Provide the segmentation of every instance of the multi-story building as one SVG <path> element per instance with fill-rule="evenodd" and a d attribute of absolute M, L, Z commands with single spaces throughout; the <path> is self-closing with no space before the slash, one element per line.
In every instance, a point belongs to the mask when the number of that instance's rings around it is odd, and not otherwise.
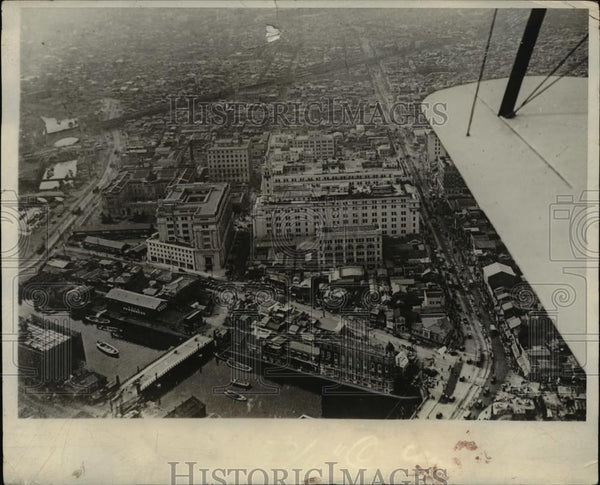
<path fill-rule="evenodd" d="M 208 149 L 207 154 L 208 175 L 211 182 L 245 183 L 249 183 L 251 171 L 251 157 L 250 144 L 248 141 L 225 139 L 227 140 L 218 140 Z"/>
<path fill-rule="evenodd" d="M 447 197 L 452 197 L 469 196 L 470 192 L 467 187 L 460 173 L 450 158 L 444 157 L 439 157 L 437 160 L 437 179 L 436 177 L 439 193 Z"/>
<path fill-rule="evenodd" d="M 268 153 L 275 155 L 291 151 L 295 151 L 303 154 L 305 158 L 312 158 L 318 160 L 326 160 L 335 156 L 335 140 L 333 135 L 320 133 L 315 131 L 307 134 L 286 133 L 282 134 L 272 134 L 269 140 L 268 147 Z"/>
<path fill-rule="evenodd" d="M 266 163 L 262 180 L 262 194 L 272 200 L 290 198 L 290 193 L 310 190 L 312 194 L 325 193 L 332 189 L 336 189 L 341 185 L 359 189 L 367 187 L 375 183 L 395 182 L 404 179 L 405 175 L 402 169 L 397 167 L 379 167 L 375 170 L 367 169 L 357 160 L 336 163 L 335 166 L 311 163 L 277 164 Z M 299 193 L 291 196 L 298 197 Z"/>
<path fill-rule="evenodd" d="M 311 156 L 307 156 L 303 149 L 286 146 L 280 146 L 272 140 L 284 135 L 273 135 L 269 141 L 269 146 L 263 171 L 261 191 L 263 196 L 267 196 L 270 200 L 295 198 L 299 195 L 289 193 L 309 189 L 313 192 L 324 192 L 332 188 L 336 188 L 341 184 L 358 188 L 370 185 L 374 183 L 396 182 L 407 178 L 398 160 L 390 158 L 373 162 L 359 157 L 340 160 L 330 158 L 322 160 L 318 160 Z"/>
<path fill-rule="evenodd" d="M 102 192 L 103 212 L 112 216 L 119 216 L 124 217 L 138 215 L 155 215 L 158 200 L 164 197 L 168 187 L 177 183 L 189 183 L 195 181 L 195 169 L 191 167 L 184 167 L 180 168 L 163 168 L 153 171 L 146 169 L 132 169 L 120 171 L 116 178 Z"/>
<path fill-rule="evenodd" d="M 432 131 L 427 132 L 427 142 L 426 147 L 427 161 L 430 169 L 433 167 L 437 159 L 441 157 L 448 157 L 447 153 L 436 134 Z"/>
<path fill-rule="evenodd" d="M 326 340 L 318 342 L 320 351 L 320 373 L 330 378 L 388 394 L 394 390 L 394 381 L 396 374 L 395 358 L 393 354 L 384 353 L 368 345 L 364 340 L 351 337 L 331 337 Z"/>
<path fill-rule="evenodd" d="M 67 316 L 64 324 L 44 319 L 35 315 L 30 315 L 26 318 L 19 316 L 19 347 L 18 358 L 20 369 L 24 375 L 29 375 L 32 379 L 45 384 L 53 382 L 61 382 L 69 378 L 71 374 L 85 364 L 85 352 L 81 334 L 68 328 L 69 320 Z"/>
<path fill-rule="evenodd" d="M 325 228 L 365 225 L 377 225 L 382 235 L 397 236 L 419 233 L 419 211 L 420 203 L 411 184 L 389 184 L 373 184 L 373 185 L 357 188 L 342 185 L 326 193 L 316 194 L 309 190 L 301 194 L 295 194 L 291 200 L 280 200 L 270 201 L 264 197 L 257 198 L 253 214 L 253 229 L 255 249 L 272 247 L 277 249 L 278 242 L 284 242 L 288 247 L 305 242 L 307 237 L 316 242 Z"/>
<path fill-rule="evenodd" d="M 325 227 L 321 233 L 318 248 L 319 265 L 323 267 L 335 267 L 350 264 L 363 264 L 369 266 L 375 266 L 382 261 L 382 236 L 378 224 L 365 225 Z"/>
<path fill-rule="evenodd" d="M 158 233 L 147 240 L 147 257 L 150 262 L 195 271 L 207 271 L 220 270 L 224 268 L 233 234 L 231 198 L 230 185 L 225 183 L 195 183 L 174 185 L 165 198 L 159 201 L 156 214 Z"/>

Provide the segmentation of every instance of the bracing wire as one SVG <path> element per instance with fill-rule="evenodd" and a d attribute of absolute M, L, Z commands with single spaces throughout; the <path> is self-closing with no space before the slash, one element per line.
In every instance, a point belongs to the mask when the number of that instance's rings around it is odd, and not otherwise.
<path fill-rule="evenodd" d="M 472 105 L 467 130 L 466 136 L 470 136 L 470 129 L 473 118 L 476 102 L 481 82 L 483 76 L 488 53 L 490 44 L 498 9 L 495 9 L 494 12 L 487 41 L 482 62 L 478 79 L 475 93 Z"/>
<path fill-rule="evenodd" d="M 584 58 L 570 68 L 564 73 L 555 79 L 549 84 L 541 90 L 534 95 L 529 98 L 528 103 L 532 101 L 552 86 L 557 82 L 563 77 L 569 74 L 573 71 L 588 60 Z M 515 112 L 519 109 L 525 105 L 523 102 Z"/>
<path fill-rule="evenodd" d="M 558 64 L 540 83 L 514 111 L 515 113 L 528 103 L 537 97 L 560 79 L 571 72 L 585 61 L 585 58 L 574 66 L 561 75 L 547 86 L 540 91 L 539 91 L 543 84 L 560 69 L 568 59 L 588 38 L 589 34 L 586 34 L 567 54 Z"/>

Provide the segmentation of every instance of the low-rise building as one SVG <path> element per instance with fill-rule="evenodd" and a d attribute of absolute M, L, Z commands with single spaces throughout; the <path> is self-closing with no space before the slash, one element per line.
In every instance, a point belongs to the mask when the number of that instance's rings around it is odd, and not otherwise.
<path fill-rule="evenodd" d="M 452 325 L 445 314 L 443 315 L 422 315 L 422 321 L 413 323 L 411 330 L 411 333 L 418 338 L 424 339 L 437 345 L 446 345 L 450 338 L 452 330 Z"/>
<path fill-rule="evenodd" d="M 144 317 L 152 317 L 163 311 L 167 308 L 167 301 L 163 299 L 150 296 L 144 294 L 113 287 L 106 295 L 107 304 L 110 311 L 122 312 Z"/>

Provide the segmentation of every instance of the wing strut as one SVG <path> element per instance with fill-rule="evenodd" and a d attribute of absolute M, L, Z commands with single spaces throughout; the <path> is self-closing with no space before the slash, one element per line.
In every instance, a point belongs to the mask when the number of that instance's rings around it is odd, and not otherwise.
<path fill-rule="evenodd" d="M 513 118 L 515 115 L 515 105 L 519 94 L 523 79 L 526 73 L 540 30 L 544 17 L 546 13 L 546 9 L 532 9 L 517 53 L 504 95 L 498 115 L 507 118 Z"/>

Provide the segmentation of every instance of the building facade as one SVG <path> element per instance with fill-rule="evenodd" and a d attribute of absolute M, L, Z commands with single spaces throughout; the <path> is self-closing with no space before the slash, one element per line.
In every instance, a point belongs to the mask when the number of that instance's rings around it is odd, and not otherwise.
<path fill-rule="evenodd" d="M 439 157 L 436 162 L 437 166 L 437 176 L 436 178 L 438 189 L 441 195 L 448 197 L 470 196 L 470 192 L 467 187 L 460 173 L 451 159 L 447 157 Z"/>
<path fill-rule="evenodd" d="M 45 384 L 67 380 L 71 374 L 85 364 L 86 358 L 81 333 L 69 329 L 69 318 L 60 323 L 40 318 L 34 315 L 27 317 L 19 317 L 19 330 L 18 361 L 21 372 L 38 382 Z"/>
<path fill-rule="evenodd" d="M 342 336 L 336 338 L 332 338 L 325 341 L 319 342 L 320 356 L 320 374 L 344 382 L 358 385 L 362 387 L 385 393 L 393 392 L 396 371 L 394 355 L 384 354 L 378 350 L 371 347 L 362 340 L 349 337 Z"/>
<path fill-rule="evenodd" d="M 165 199 L 158 201 L 157 222 L 158 232 L 147 240 L 149 262 L 194 271 L 207 271 L 220 270 L 224 268 L 233 236 L 231 193 L 229 183 L 195 183 L 177 185 L 171 188 Z"/>
<path fill-rule="evenodd" d="M 319 263 L 320 267 L 336 267 L 351 264 L 362 264 L 374 267 L 382 261 L 382 236 L 381 231 L 377 225 L 358 225 L 356 226 L 344 226 L 325 228 L 322 232 L 318 247 L 319 249 L 318 253 Z"/>
<path fill-rule="evenodd" d="M 251 156 L 250 145 L 248 141 L 220 140 L 215 142 L 213 146 L 208 149 L 207 154 L 208 175 L 211 182 L 246 183 L 250 183 L 251 167 Z"/>
<path fill-rule="evenodd" d="M 350 193 L 335 193 L 330 196 L 308 197 L 303 200 L 281 201 L 270 202 L 261 196 L 257 199 L 253 214 L 253 229 L 255 248 L 277 245 L 278 241 L 284 241 L 288 245 L 310 237 L 317 245 L 320 234 L 324 234 L 325 228 L 334 228 L 348 226 L 377 226 L 382 235 L 391 236 L 400 236 L 419 233 L 420 227 L 420 203 L 414 192 L 398 185 L 383 185 L 371 186 L 368 191 L 354 191 Z"/>
<path fill-rule="evenodd" d="M 427 135 L 427 146 L 426 144 L 427 161 L 430 167 L 434 164 L 437 159 L 441 157 L 448 157 L 447 153 L 434 131 L 429 131 Z"/>
<path fill-rule="evenodd" d="M 316 131 L 305 134 L 290 133 L 276 134 L 272 134 L 269 140 L 268 151 L 271 155 L 279 152 L 283 153 L 291 151 L 302 153 L 305 158 L 312 158 L 318 160 L 326 160 L 335 156 L 335 140 L 333 135 Z"/>

